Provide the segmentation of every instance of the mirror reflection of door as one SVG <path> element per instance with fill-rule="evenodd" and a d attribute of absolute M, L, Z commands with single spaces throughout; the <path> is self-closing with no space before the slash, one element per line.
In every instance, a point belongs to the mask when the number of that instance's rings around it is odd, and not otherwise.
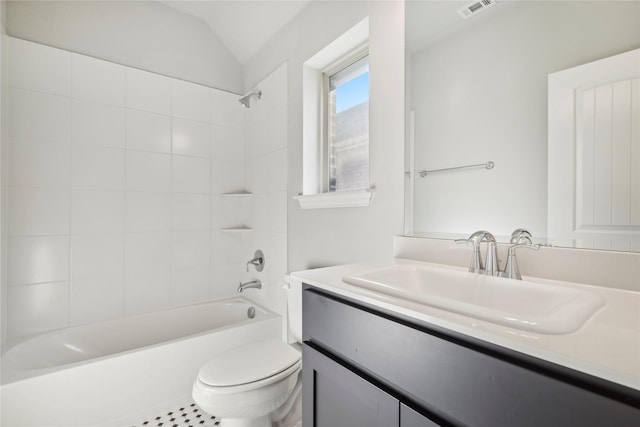
<path fill-rule="evenodd" d="M 640 48 L 632 51 L 593 62 L 549 75 L 549 132 L 548 231 L 550 236 L 583 241 L 584 246 L 618 250 L 640 250 Z"/>

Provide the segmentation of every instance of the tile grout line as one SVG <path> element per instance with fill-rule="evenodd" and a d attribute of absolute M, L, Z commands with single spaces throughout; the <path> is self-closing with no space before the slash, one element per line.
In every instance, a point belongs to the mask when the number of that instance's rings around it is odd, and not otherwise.
<path fill-rule="evenodd" d="M 68 295 L 67 318 L 67 327 L 72 325 L 73 283 L 73 249 L 71 236 L 73 216 L 72 212 L 73 208 L 73 150 L 74 146 L 73 129 L 74 118 L 73 111 L 73 85 L 74 77 L 73 56 L 70 54 L 69 61 L 70 66 L 69 85 L 70 94 L 69 115 L 69 164 L 70 168 L 69 185 L 68 193 L 69 197 L 69 203 L 68 246 Z"/>

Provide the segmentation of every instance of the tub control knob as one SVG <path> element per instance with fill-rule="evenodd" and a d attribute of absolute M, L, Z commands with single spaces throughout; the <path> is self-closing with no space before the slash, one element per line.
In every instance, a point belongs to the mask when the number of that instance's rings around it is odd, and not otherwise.
<path fill-rule="evenodd" d="M 246 265 L 246 270 L 248 273 L 249 269 L 249 265 L 254 265 L 256 269 L 256 271 L 260 272 L 264 270 L 265 260 L 264 255 L 262 251 L 258 249 L 259 250 L 256 250 L 254 254 L 254 258 L 248 261 Z"/>

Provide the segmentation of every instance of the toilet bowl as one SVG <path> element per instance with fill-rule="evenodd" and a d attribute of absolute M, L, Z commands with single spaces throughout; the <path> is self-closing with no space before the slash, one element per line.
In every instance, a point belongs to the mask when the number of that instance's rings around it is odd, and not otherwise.
<path fill-rule="evenodd" d="M 202 367 L 194 384 L 193 397 L 196 403 L 206 412 L 222 419 L 220 427 L 271 427 L 270 414 L 284 404 L 290 396 L 298 380 L 301 363 L 301 355 L 299 351 L 279 340 L 265 340 L 250 343 L 230 350 L 215 357 Z"/>
<path fill-rule="evenodd" d="M 200 370 L 194 383 L 192 397 L 202 410 L 221 419 L 221 427 L 272 427 L 272 421 L 278 421 L 273 416 L 286 416 L 284 409 L 295 399 L 300 390 L 301 350 L 278 339 L 256 341 L 229 350 L 210 359 Z M 294 292 L 288 291 L 289 325 L 293 339 L 300 342 L 301 330 L 301 285 Z"/>

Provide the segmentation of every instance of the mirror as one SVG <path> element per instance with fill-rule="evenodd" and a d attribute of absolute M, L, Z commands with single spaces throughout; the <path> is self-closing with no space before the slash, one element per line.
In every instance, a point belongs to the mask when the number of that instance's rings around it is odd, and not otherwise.
<path fill-rule="evenodd" d="M 614 229 L 612 233 L 577 239 L 573 236 L 547 236 L 548 215 L 560 214 L 547 209 L 548 181 L 548 75 L 635 49 L 640 48 L 640 1 L 505 1 L 481 0 L 480 5 L 465 9 L 469 16 L 463 19 L 458 12 L 475 2 L 469 1 L 406 1 L 407 84 L 406 205 L 406 234 L 419 237 L 454 238 L 465 237 L 477 230 L 486 229 L 508 241 L 513 229 L 527 228 L 537 241 L 557 245 L 640 252 L 640 223 Z M 639 166 L 632 158 L 631 168 L 638 172 Z M 450 169 L 471 164 L 476 167 Z M 638 122 L 640 114 L 632 118 Z"/>

